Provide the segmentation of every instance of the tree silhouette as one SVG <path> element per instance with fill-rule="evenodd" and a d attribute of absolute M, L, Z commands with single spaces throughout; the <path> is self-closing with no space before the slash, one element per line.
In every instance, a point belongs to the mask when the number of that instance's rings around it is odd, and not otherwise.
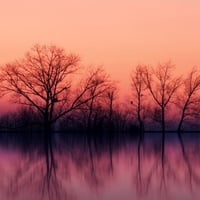
<path fill-rule="evenodd" d="M 26 55 L 24 59 L 6 65 L 2 68 L 1 79 L 3 82 L 1 90 L 4 95 L 10 92 L 14 93 L 14 102 L 24 105 L 32 107 L 40 113 L 41 119 L 43 125 L 44 131 L 48 133 L 52 131 L 54 123 L 59 119 L 71 111 L 76 109 L 90 100 L 94 99 L 99 93 L 99 92 L 92 93 L 93 89 L 95 91 L 104 81 L 102 77 L 101 78 L 95 77 L 98 72 L 91 73 L 84 83 L 76 92 L 72 92 L 72 79 L 74 74 L 79 70 L 80 66 L 78 65 L 79 61 L 79 57 L 72 54 L 68 54 L 62 49 L 55 46 L 47 46 L 35 45 Z M 90 96 L 85 95 L 90 90 Z"/>
<path fill-rule="evenodd" d="M 145 66 L 140 65 L 139 64 L 133 72 L 132 71 L 131 78 L 131 84 L 133 92 L 134 97 L 134 101 L 131 101 L 131 104 L 135 106 L 136 108 L 137 121 L 138 121 L 140 133 L 142 134 L 144 130 L 144 112 L 143 98 L 146 88 L 146 86 L 144 80 L 145 70 Z"/>
<path fill-rule="evenodd" d="M 104 115 L 103 102 L 104 100 L 105 102 L 105 96 L 109 91 L 112 86 L 112 82 L 109 79 L 109 77 L 101 66 L 96 68 L 89 71 L 88 78 L 87 77 L 84 84 L 83 82 L 83 87 L 85 87 L 85 85 L 89 85 L 93 86 L 89 88 L 81 98 L 80 100 L 84 102 L 87 101 L 80 109 L 83 114 L 82 115 L 84 116 L 84 120 L 86 120 L 86 130 L 89 132 L 97 126 L 97 121 L 99 120 L 101 121 L 100 117 L 105 118 L 101 115 Z M 86 100 L 89 99 L 88 101 Z"/>
<path fill-rule="evenodd" d="M 170 62 L 168 62 L 163 64 L 159 64 L 157 68 L 155 69 L 151 68 L 153 69 L 146 68 L 145 77 L 145 79 L 146 85 L 150 92 L 152 96 L 154 101 L 160 109 L 161 111 L 161 123 L 162 131 L 164 134 L 165 130 L 166 112 L 166 108 L 175 93 L 180 86 L 181 84 L 181 79 L 180 77 L 176 78 L 173 77 L 172 74 L 174 67 Z"/>
<path fill-rule="evenodd" d="M 3 90 L 7 92 L 14 92 L 15 96 L 15 101 L 20 104 L 27 105 L 33 107 L 41 114 L 44 125 L 44 130 L 48 132 L 51 131 L 52 125 L 54 118 L 59 116 L 55 112 L 56 107 L 65 105 L 68 101 L 68 95 L 71 85 L 69 76 L 78 70 L 78 66 L 77 66 L 79 59 L 76 55 L 67 55 L 63 49 L 58 48 L 55 46 L 45 46 L 35 45 L 26 55 L 24 59 L 14 63 L 8 64 L 4 67 L 1 75 L 4 82 L 3 86 Z"/>
<path fill-rule="evenodd" d="M 177 130 L 179 134 L 181 132 L 182 126 L 185 120 L 194 116 L 196 112 L 194 112 L 199 110 L 195 107 L 199 105 L 199 98 L 198 94 L 200 89 L 200 72 L 197 68 L 193 68 L 190 73 L 189 73 L 187 78 L 183 81 L 184 88 L 183 89 L 183 93 L 181 90 L 181 94 L 178 95 L 176 103 L 177 106 L 181 111 L 180 117 Z"/>
<path fill-rule="evenodd" d="M 107 122 L 108 131 L 110 132 L 114 132 L 115 127 L 114 120 L 114 116 L 115 112 L 114 107 L 114 101 L 116 100 L 117 96 L 117 88 L 115 84 L 113 83 L 108 89 L 105 94 L 105 101 L 106 99 L 105 104 L 106 104 L 108 108 L 106 108 L 107 118 L 108 119 Z"/>

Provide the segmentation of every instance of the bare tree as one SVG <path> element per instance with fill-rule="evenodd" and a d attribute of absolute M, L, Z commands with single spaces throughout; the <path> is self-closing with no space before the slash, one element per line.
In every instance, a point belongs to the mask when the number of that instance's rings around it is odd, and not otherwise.
<path fill-rule="evenodd" d="M 45 46 L 35 45 L 26 55 L 24 59 L 11 64 L 7 64 L 3 69 L 1 76 L 4 82 L 3 87 L 4 92 L 13 92 L 15 95 L 15 101 L 17 103 L 34 107 L 38 111 L 39 111 L 43 118 L 44 128 L 48 133 L 51 129 L 53 118 L 54 120 L 55 108 L 56 106 L 66 104 L 68 101 L 68 93 L 70 89 L 71 85 L 69 77 L 71 75 L 78 70 L 78 66 L 77 66 L 79 59 L 76 55 L 67 55 L 63 49 L 58 48 L 54 46 Z"/>
<path fill-rule="evenodd" d="M 114 132 L 115 130 L 115 124 L 114 119 L 116 104 L 117 97 L 118 95 L 118 91 L 117 87 L 116 82 L 110 81 L 106 91 L 105 91 L 103 96 L 102 96 L 100 104 L 101 104 L 104 111 L 104 130 L 109 132 L 110 133 Z"/>
<path fill-rule="evenodd" d="M 109 108 L 108 115 L 108 119 L 110 123 L 113 119 L 113 104 L 115 99 L 116 101 L 117 91 L 117 87 L 113 85 L 114 86 L 109 87 L 107 93 L 106 91 L 106 95 L 108 103 Z"/>
<path fill-rule="evenodd" d="M 51 132 L 53 124 L 59 119 L 71 111 L 95 97 L 96 93 L 95 94 L 91 92 L 91 95 L 83 100 L 83 97 L 87 91 L 96 90 L 97 86 L 99 86 L 103 79 L 94 79 L 95 73 L 90 75 L 85 82 L 84 86 L 76 93 L 72 92 L 72 79 L 74 75 L 80 67 L 79 65 L 79 56 L 68 54 L 62 49 L 55 46 L 45 46 L 35 45 L 26 55 L 24 59 L 7 65 L 2 68 L 1 79 L 3 82 L 1 89 L 4 94 L 9 93 L 13 93 L 15 102 L 32 107 L 40 113 L 45 132 Z"/>
<path fill-rule="evenodd" d="M 182 92 L 181 90 L 181 94 L 178 95 L 176 103 L 177 106 L 181 111 L 180 119 L 178 125 L 177 131 L 180 133 L 183 124 L 186 119 L 189 118 L 193 117 L 195 113 L 195 109 L 198 104 L 199 106 L 200 98 L 199 100 L 200 82 L 200 73 L 199 69 L 195 68 L 193 68 L 186 79 L 183 81 L 183 85 L 184 87 Z"/>
<path fill-rule="evenodd" d="M 181 84 L 181 79 L 180 77 L 176 78 L 177 77 L 174 78 L 172 74 L 174 67 L 170 62 L 166 62 L 168 63 L 161 64 L 155 69 L 152 68 L 151 70 L 147 68 L 146 67 L 145 78 L 146 85 L 150 92 L 152 96 L 155 103 L 157 104 L 161 111 L 161 124 L 163 134 L 165 132 L 166 108 L 175 93 L 180 86 Z"/>
<path fill-rule="evenodd" d="M 144 103 L 143 98 L 146 88 L 146 86 L 144 80 L 145 71 L 146 67 L 141 65 L 138 65 L 134 71 L 132 72 L 131 77 L 131 84 L 134 97 L 134 101 L 131 101 L 131 103 L 134 107 L 135 105 L 136 111 L 137 119 L 139 126 L 140 133 L 142 133 L 144 130 Z"/>
<path fill-rule="evenodd" d="M 102 67 L 99 67 L 90 71 L 87 79 L 86 80 L 87 84 L 85 83 L 83 83 L 84 88 L 86 84 L 87 85 L 91 85 L 93 86 L 89 88 L 81 98 L 81 101 L 85 102 L 86 101 L 88 102 L 84 104 L 81 109 L 85 112 L 85 119 L 87 120 L 86 125 L 86 130 L 90 132 L 93 127 L 94 126 L 97 119 L 97 118 L 101 116 L 101 112 L 103 111 L 103 105 L 102 101 L 105 101 L 105 96 L 109 91 L 112 85 L 111 80 L 110 82 L 109 77 L 103 69 Z M 89 99 L 88 101 L 86 100 Z"/>

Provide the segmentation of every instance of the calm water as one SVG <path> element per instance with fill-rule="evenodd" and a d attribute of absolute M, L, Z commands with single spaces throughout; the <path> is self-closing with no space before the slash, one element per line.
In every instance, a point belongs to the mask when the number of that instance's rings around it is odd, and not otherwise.
<path fill-rule="evenodd" d="M 101 136 L 95 137 L 79 135 L 62 135 L 56 134 L 47 140 L 36 134 L 32 136 L 28 136 L 17 134 L 1 134 L 0 139 L 0 199 L 4 200 L 50 200 L 62 199 L 75 200 L 132 200 L 136 199 L 140 200 L 171 199 L 169 200 L 181 199 L 185 200 L 194 199 L 200 199 L 200 136 L 197 134 L 184 134 L 181 139 L 175 134 L 166 134 L 165 142 L 163 147 L 161 134 L 146 134 L 143 140 L 139 140 L 136 136 L 129 136 L 124 134 L 112 136 Z"/>

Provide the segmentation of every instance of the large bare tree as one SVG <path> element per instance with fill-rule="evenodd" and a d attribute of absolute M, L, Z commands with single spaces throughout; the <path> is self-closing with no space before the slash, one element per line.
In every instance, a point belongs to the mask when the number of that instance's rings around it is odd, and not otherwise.
<path fill-rule="evenodd" d="M 95 98 L 96 94 L 91 93 L 87 98 L 83 98 L 88 90 L 90 91 L 98 85 L 102 83 L 100 79 L 96 80 L 95 78 L 95 74 L 90 74 L 90 77 L 87 77 L 82 87 L 76 93 L 72 92 L 72 80 L 74 75 L 80 67 L 79 62 L 79 57 L 72 54 L 68 54 L 62 49 L 55 46 L 36 45 L 26 54 L 24 59 L 5 65 L 2 69 L 1 73 L 2 87 L 2 93 L 13 93 L 15 102 L 32 107 L 40 113 L 45 132 L 51 132 L 53 124 L 59 119 L 71 111 L 78 108 L 81 105 L 89 101 L 90 99 Z"/>
<path fill-rule="evenodd" d="M 159 64 L 156 69 L 152 68 L 153 69 L 146 68 L 145 76 L 145 80 L 147 88 L 149 89 L 150 93 L 153 98 L 154 101 L 160 109 L 161 113 L 161 125 L 162 131 L 164 134 L 165 130 L 166 112 L 166 108 L 175 93 L 180 86 L 181 84 L 181 78 L 179 77 L 175 77 L 173 76 L 174 70 L 173 72 L 174 66 L 169 62 L 163 64 Z"/>
<path fill-rule="evenodd" d="M 131 78 L 131 82 L 132 90 L 134 98 L 134 100 L 130 102 L 134 107 L 136 110 L 137 121 L 138 121 L 140 133 L 142 133 L 144 130 L 144 109 L 145 109 L 144 105 L 144 101 L 146 88 L 147 88 L 145 84 L 144 77 L 146 71 L 146 67 L 141 65 L 137 65 L 139 66 L 136 66 L 135 70 L 132 71 Z"/>

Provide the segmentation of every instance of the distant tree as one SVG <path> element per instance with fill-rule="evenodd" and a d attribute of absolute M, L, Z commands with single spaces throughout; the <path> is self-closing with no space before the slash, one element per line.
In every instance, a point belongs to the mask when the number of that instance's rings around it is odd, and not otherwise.
<path fill-rule="evenodd" d="M 15 128 L 15 121 L 16 113 L 7 113 L 2 115 L 1 114 L 0 121 L 0 128 L 1 132 L 9 132 Z"/>
<path fill-rule="evenodd" d="M 165 130 L 166 112 L 166 108 L 170 101 L 181 84 L 181 79 L 180 77 L 176 77 L 174 78 L 172 73 L 173 73 L 174 66 L 169 62 L 163 64 L 159 64 L 157 68 L 155 69 L 151 68 L 153 69 L 146 68 L 145 77 L 145 82 L 148 89 L 154 101 L 160 109 L 161 113 L 161 123 L 162 131 L 164 134 Z"/>
<path fill-rule="evenodd" d="M 20 133 L 24 132 L 25 133 L 30 133 L 37 132 L 41 131 L 41 122 L 40 117 L 37 112 L 36 112 L 30 107 L 20 107 L 22 108 L 18 108 L 15 113 L 16 113 L 16 116 L 12 118 L 15 120 L 15 127 L 16 131 L 20 132 Z"/>
<path fill-rule="evenodd" d="M 92 85 L 85 93 L 80 99 L 80 100 L 84 102 L 87 100 L 87 103 L 83 104 L 80 108 L 85 120 L 86 120 L 86 128 L 89 133 L 97 124 L 97 121 L 101 121 L 105 117 L 101 116 L 104 115 L 104 107 L 103 109 L 104 104 L 103 101 L 105 101 L 105 95 L 109 92 L 111 87 L 112 87 L 112 83 L 109 78 L 109 77 L 102 67 L 98 67 L 89 71 L 88 78 L 87 77 L 84 83 L 83 81 L 83 87 L 85 87 L 85 85 Z"/>
<path fill-rule="evenodd" d="M 23 107 L 19 108 L 15 111 L 6 113 L 0 117 L 0 122 L 1 126 L 0 127 L 2 132 L 18 132 L 23 133 L 21 132 L 31 133 L 35 131 L 39 131 L 40 130 L 35 128 L 40 126 L 39 125 L 40 121 L 39 121 L 37 113 L 33 112 L 35 111 L 30 108 L 26 107 Z"/>
<path fill-rule="evenodd" d="M 161 123 L 162 116 L 161 115 L 161 111 L 159 107 L 157 106 L 158 107 L 153 107 L 152 114 L 151 112 L 153 120 L 154 121 L 160 123 Z"/>
<path fill-rule="evenodd" d="M 198 113 L 199 109 L 196 107 L 199 107 L 200 100 L 199 96 L 200 86 L 200 70 L 196 68 L 193 68 L 186 79 L 184 81 L 183 79 L 183 84 L 184 88 L 181 90 L 181 94 L 179 94 L 178 93 L 176 102 L 175 102 L 177 106 L 181 111 L 181 113 L 177 129 L 178 132 L 180 133 L 183 124 L 186 119 L 194 117 L 196 113 L 196 110 Z"/>
<path fill-rule="evenodd" d="M 108 108 L 106 108 L 107 112 L 107 116 L 108 122 L 107 121 L 108 130 L 112 132 L 113 132 L 115 128 L 114 121 L 114 116 L 115 112 L 114 107 L 114 101 L 116 100 L 117 96 L 117 88 L 115 84 L 113 82 L 112 84 L 108 89 L 105 94 L 105 100 L 106 100 L 105 102 L 108 106 Z"/>
<path fill-rule="evenodd" d="M 42 122 L 44 127 L 44 131 L 48 133 L 51 132 L 53 124 L 59 119 L 71 111 L 76 109 L 91 99 L 93 99 L 96 94 L 91 92 L 89 96 L 83 100 L 83 96 L 85 97 L 86 92 L 95 90 L 102 83 L 103 79 L 94 79 L 95 73 L 90 75 L 92 76 L 87 78 L 87 80 L 77 94 L 72 91 L 72 79 L 74 75 L 80 68 L 78 55 L 68 54 L 62 49 L 55 46 L 45 46 L 35 45 L 26 55 L 24 59 L 6 65 L 2 68 L 1 75 L 2 85 L 1 89 L 3 94 L 13 93 L 15 102 L 26 106 L 30 106 L 39 112 L 42 118 Z"/>
<path fill-rule="evenodd" d="M 119 133 L 124 132 L 128 132 L 132 131 L 133 120 L 132 119 L 132 112 L 129 105 L 127 107 L 127 104 L 121 104 L 117 105 L 113 113 L 113 119 L 115 128 L 115 132 Z"/>
<path fill-rule="evenodd" d="M 131 78 L 131 83 L 134 100 L 130 102 L 136 109 L 136 113 L 137 119 L 139 126 L 140 133 L 142 133 L 144 130 L 144 108 L 145 110 L 144 102 L 144 98 L 145 92 L 147 88 L 145 84 L 144 77 L 146 71 L 146 67 L 141 65 L 139 65 L 132 71 Z"/>

